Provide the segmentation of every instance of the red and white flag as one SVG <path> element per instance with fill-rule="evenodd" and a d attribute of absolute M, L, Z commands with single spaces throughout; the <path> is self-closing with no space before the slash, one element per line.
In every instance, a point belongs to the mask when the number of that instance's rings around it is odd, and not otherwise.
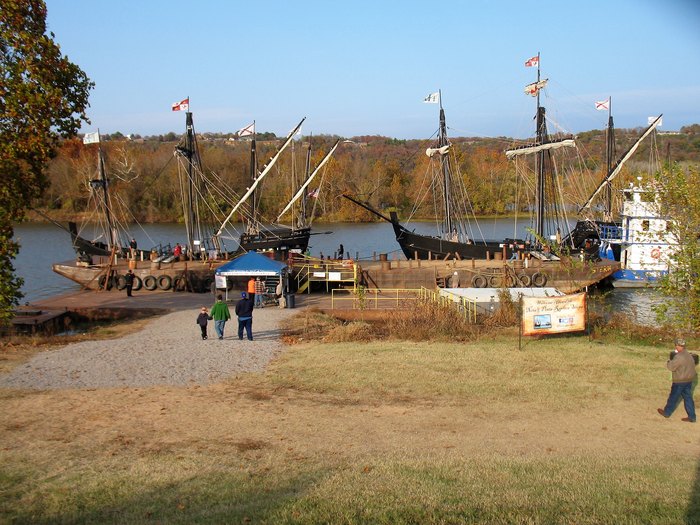
<path fill-rule="evenodd" d="M 183 100 L 172 105 L 172 111 L 189 111 L 189 98 L 187 98 Z"/>
<path fill-rule="evenodd" d="M 549 79 L 545 79 L 538 82 L 535 82 L 527 85 L 524 90 L 525 94 L 531 95 L 533 97 L 537 95 L 539 91 L 545 87 Z"/>
<path fill-rule="evenodd" d="M 607 99 L 607 100 L 595 102 L 595 109 L 598 110 L 609 110 L 609 105 L 610 99 Z"/>
<path fill-rule="evenodd" d="M 253 123 L 237 131 L 238 136 L 241 137 L 252 135 L 255 133 L 255 122 L 253 122 Z"/>
<path fill-rule="evenodd" d="M 320 188 L 316 188 L 316 189 L 309 192 L 307 196 L 313 198 L 318 198 L 320 193 Z"/>
<path fill-rule="evenodd" d="M 539 65 L 539 56 L 535 56 L 528 59 L 525 63 L 525 67 L 538 67 Z"/>

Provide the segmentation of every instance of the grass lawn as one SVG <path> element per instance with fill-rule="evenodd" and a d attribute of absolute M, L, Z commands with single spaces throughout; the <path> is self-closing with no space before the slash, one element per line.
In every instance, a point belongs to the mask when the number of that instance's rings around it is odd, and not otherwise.
<path fill-rule="evenodd" d="M 247 374 L 210 387 L 70 390 L 38 392 L 0 390 L 0 523 L 504 523 L 542 524 L 700 523 L 700 426 L 681 422 L 682 406 L 667 420 L 657 414 L 670 389 L 670 374 L 664 368 L 669 348 L 590 342 L 584 336 L 531 340 L 518 352 L 516 336 L 504 335 L 467 343 L 372 342 L 368 343 L 309 343 L 291 346 L 264 374 Z"/>

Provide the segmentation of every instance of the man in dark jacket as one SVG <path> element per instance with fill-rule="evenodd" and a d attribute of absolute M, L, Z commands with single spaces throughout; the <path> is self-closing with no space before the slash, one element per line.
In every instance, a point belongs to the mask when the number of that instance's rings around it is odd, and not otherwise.
<path fill-rule="evenodd" d="M 125 283 L 126 293 L 128 297 L 132 297 L 132 292 L 134 281 L 134 274 L 133 272 L 130 268 L 127 273 L 124 277 L 125 279 Z"/>
<path fill-rule="evenodd" d="M 253 300 L 248 295 L 245 291 L 241 293 L 242 298 L 236 303 L 235 312 L 238 318 L 238 336 L 239 340 L 243 340 L 243 332 L 245 327 L 247 335 L 247 339 L 251 341 L 253 340 L 252 331 L 252 317 L 254 306 Z"/>
<path fill-rule="evenodd" d="M 669 418 L 675 410 L 682 398 L 684 402 L 684 407 L 687 414 L 687 418 L 682 418 L 682 421 L 691 422 L 696 422 L 695 406 L 692 394 L 692 386 L 697 377 L 694 358 L 691 354 L 686 351 L 686 341 L 682 338 L 677 338 L 675 342 L 675 350 L 670 358 L 667 362 L 666 366 L 672 373 L 672 387 L 666 405 L 664 409 L 657 409 L 658 413 L 664 417 Z"/>

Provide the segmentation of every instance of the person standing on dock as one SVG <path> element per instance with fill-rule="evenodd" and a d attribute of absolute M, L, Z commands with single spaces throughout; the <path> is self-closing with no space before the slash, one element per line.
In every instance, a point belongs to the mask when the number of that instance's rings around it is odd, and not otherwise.
<path fill-rule="evenodd" d="M 126 293 L 128 297 L 132 297 L 132 292 L 134 280 L 134 274 L 133 272 L 130 268 L 127 273 L 126 273 L 124 277 L 125 281 L 125 285 Z"/>
<path fill-rule="evenodd" d="M 132 259 L 136 259 L 137 249 L 137 242 L 133 236 L 129 244 Z"/>
<path fill-rule="evenodd" d="M 223 296 L 218 293 L 216 302 L 212 307 L 210 313 L 215 322 L 215 330 L 219 340 L 223 339 L 226 321 L 230 319 L 231 317 L 227 304 L 223 300 Z"/>
<path fill-rule="evenodd" d="M 256 277 L 255 282 L 255 286 L 254 303 L 256 308 L 263 308 L 263 297 L 265 290 L 265 283 L 259 278 L 261 277 Z"/>
<path fill-rule="evenodd" d="M 692 390 L 693 383 L 697 378 L 697 374 L 695 369 L 696 363 L 694 357 L 686 351 L 686 343 L 684 338 L 677 338 L 675 342 L 675 349 L 671 354 L 666 366 L 672 373 L 672 387 L 665 408 L 657 408 L 658 413 L 668 419 L 676 409 L 682 397 L 684 403 L 684 407 L 687 414 L 687 418 L 682 418 L 682 421 L 696 423 L 696 416 Z"/>
<path fill-rule="evenodd" d="M 344 255 L 344 247 L 342 243 L 339 245 L 338 254 L 338 260 L 342 260 Z"/>
<path fill-rule="evenodd" d="M 239 340 L 243 340 L 243 332 L 245 328 L 248 341 L 253 341 L 252 330 L 252 318 L 254 306 L 253 300 L 248 295 L 245 291 L 241 293 L 241 298 L 236 305 L 235 312 L 238 318 L 238 336 Z"/>
<path fill-rule="evenodd" d="M 251 277 L 247 284 L 247 292 L 248 296 L 251 300 L 251 302 L 253 302 L 255 298 L 256 292 L 255 279 L 251 275 Z"/>

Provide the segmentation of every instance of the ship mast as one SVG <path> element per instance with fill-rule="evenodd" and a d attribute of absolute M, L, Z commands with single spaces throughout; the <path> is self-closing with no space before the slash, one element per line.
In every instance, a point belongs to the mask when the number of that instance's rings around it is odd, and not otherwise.
<path fill-rule="evenodd" d="M 537 235 L 542 239 L 544 235 L 545 205 L 545 183 L 546 176 L 545 161 L 548 154 L 547 150 L 541 150 L 537 152 L 536 161 L 537 170 L 536 201 L 536 217 L 535 230 Z M 540 105 L 540 89 L 538 89 L 536 94 L 537 100 L 536 127 L 536 142 L 541 145 L 547 142 L 547 134 L 545 114 L 545 108 Z M 537 60 L 537 86 L 540 86 L 540 54 L 538 51 Z"/>
<path fill-rule="evenodd" d="M 451 206 L 452 208 L 452 200 L 449 159 L 449 155 L 441 154 L 440 157 L 442 177 L 444 206 L 444 234 L 449 237 L 452 233 L 453 227 Z M 437 147 L 441 150 L 448 145 L 445 114 L 442 104 L 441 89 L 438 92 L 438 98 L 440 106 L 438 143 Z"/>
<path fill-rule="evenodd" d="M 610 96 L 608 108 L 609 113 L 608 124 L 606 134 L 606 173 L 610 173 L 612 169 L 615 156 L 616 156 L 614 130 L 614 125 L 611 108 L 612 106 L 612 101 Z M 613 221 L 612 185 L 608 185 L 605 187 L 604 210 L 604 220 L 609 221 Z"/>
<path fill-rule="evenodd" d="M 100 177 L 98 185 L 102 187 L 105 212 L 105 218 L 107 223 L 108 233 L 106 237 L 108 249 L 111 251 L 118 244 L 116 231 L 113 225 L 113 221 L 111 213 L 111 205 L 108 193 L 108 181 L 105 173 L 104 158 L 101 146 L 101 141 L 99 137 L 99 129 L 98 131 L 98 169 Z"/>

